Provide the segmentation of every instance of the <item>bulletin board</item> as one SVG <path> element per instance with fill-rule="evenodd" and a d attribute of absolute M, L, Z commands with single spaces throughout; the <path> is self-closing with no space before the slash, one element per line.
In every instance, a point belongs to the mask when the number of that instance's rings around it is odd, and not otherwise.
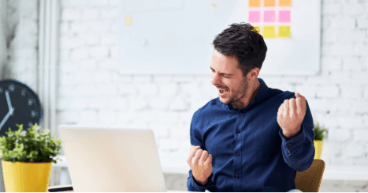
<path fill-rule="evenodd" d="M 290 0 L 199 0 L 172 0 L 168 1 L 162 0 L 121 0 L 119 7 L 118 57 L 121 74 L 152 75 L 207 75 L 211 72 L 210 67 L 211 58 L 214 50 L 212 43 L 215 37 L 231 24 L 243 22 L 250 23 L 258 29 L 260 34 L 264 37 L 268 50 L 260 74 L 269 75 L 313 75 L 319 73 L 320 64 L 320 38 L 321 0 L 310 1 Z"/>

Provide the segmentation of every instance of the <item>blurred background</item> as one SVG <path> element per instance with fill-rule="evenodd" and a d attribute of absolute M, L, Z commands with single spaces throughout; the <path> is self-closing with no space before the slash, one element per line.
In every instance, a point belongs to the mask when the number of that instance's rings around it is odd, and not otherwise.
<path fill-rule="evenodd" d="M 171 71 L 155 72 L 146 71 L 141 73 L 125 71 L 124 54 L 130 43 L 136 41 L 143 46 L 153 44 L 154 38 L 127 36 L 124 30 L 129 26 L 133 29 L 140 12 L 129 12 L 128 6 L 131 1 L 106 0 L 0 0 L 0 79 L 16 79 L 30 86 L 39 96 L 44 109 L 44 116 L 40 128 L 50 128 L 52 135 L 58 134 L 57 127 L 61 124 L 70 124 L 153 129 L 162 167 L 164 171 L 167 189 L 176 190 L 185 190 L 189 169 L 186 162 L 190 146 L 189 132 L 191 119 L 194 112 L 212 99 L 218 97 L 217 89 L 211 85 L 210 68 L 207 74 L 199 67 L 200 74 L 194 69 L 181 73 Z M 269 87 L 300 93 L 305 96 L 311 109 L 314 120 L 324 127 L 328 129 L 328 137 L 324 140 L 321 158 L 327 163 L 320 191 L 368 191 L 368 0 L 322 0 L 306 8 L 313 23 L 307 23 L 310 33 L 316 33 L 317 46 L 305 47 L 304 54 L 317 51 L 316 60 L 310 73 L 272 73 L 272 69 L 265 74 L 260 75 Z M 62 149 L 60 157 L 64 160 L 53 165 L 50 185 L 58 185 L 71 184 L 66 160 Z M 159 5 L 171 4 L 167 10 L 156 7 L 151 11 L 183 11 L 188 1 L 180 1 L 176 4 L 168 1 L 156 0 Z M 199 4 L 207 10 L 226 7 L 227 1 L 216 0 L 212 1 L 206 0 Z M 211 40 L 231 23 L 224 22 L 208 35 Z M 152 26 L 145 28 L 137 24 L 136 32 L 154 33 Z M 208 60 L 208 51 L 213 50 L 212 45 L 205 40 L 206 48 L 203 61 Z M 155 62 L 147 60 L 140 68 L 154 69 Z M 147 2 L 142 0 L 130 7 L 156 4 Z M 198 24 L 192 26 L 188 25 L 188 31 L 196 31 Z M 245 4 L 244 11 L 249 9 L 247 1 L 237 1 Z M 291 29 L 290 41 L 301 37 L 294 36 Z M 128 61 L 139 60 L 139 53 Z M 291 19 L 291 26 L 303 25 L 293 23 L 293 13 Z M 266 56 L 267 65 L 272 65 L 272 61 L 268 61 Z M 146 11 L 150 14 L 150 8 L 146 6 Z M 158 21 L 145 21 L 151 24 Z M 209 67 L 210 63 L 203 65 Z"/>

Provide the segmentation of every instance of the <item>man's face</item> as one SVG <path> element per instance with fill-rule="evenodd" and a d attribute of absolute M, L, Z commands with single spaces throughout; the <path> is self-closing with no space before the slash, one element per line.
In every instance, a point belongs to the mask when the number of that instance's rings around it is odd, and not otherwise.
<path fill-rule="evenodd" d="M 243 77 L 242 71 L 238 67 L 238 62 L 236 58 L 232 57 L 226 56 L 215 50 L 212 57 L 211 65 L 212 75 L 212 79 L 211 83 L 218 88 L 219 95 L 219 99 L 222 103 L 227 104 L 231 104 L 233 107 L 242 106 L 243 102 L 240 100 L 246 96 L 247 96 L 248 84 L 246 77 Z"/>

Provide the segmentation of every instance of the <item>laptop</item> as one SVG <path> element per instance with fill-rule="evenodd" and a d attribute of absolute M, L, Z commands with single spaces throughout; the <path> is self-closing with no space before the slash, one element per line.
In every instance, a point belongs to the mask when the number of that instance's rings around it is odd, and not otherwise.
<path fill-rule="evenodd" d="M 137 192 L 154 191 L 165 192 L 166 190 L 164 178 L 152 130 L 116 128 L 111 128 L 69 125 L 60 125 L 58 129 L 67 161 L 70 177 L 72 182 L 73 190 L 77 192 Z"/>

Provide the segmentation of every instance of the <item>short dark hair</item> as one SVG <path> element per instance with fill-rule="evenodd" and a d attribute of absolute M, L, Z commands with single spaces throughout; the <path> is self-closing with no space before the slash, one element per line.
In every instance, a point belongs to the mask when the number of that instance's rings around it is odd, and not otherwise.
<path fill-rule="evenodd" d="M 223 55 L 236 57 L 240 65 L 240 69 L 242 70 L 243 76 L 246 76 L 248 72 L 252 69 L 256 67 L 261 69 L 263 62 L 264 62 L 267 50 L 267 47 L 262 36 L 258 32 L 251 24 L 242 22 L 238 24 L 235 23 L 230 25 L 230 27 L 226 29 L 218 35 L 216 37 L 213 42 L 214 48 Z"/>

